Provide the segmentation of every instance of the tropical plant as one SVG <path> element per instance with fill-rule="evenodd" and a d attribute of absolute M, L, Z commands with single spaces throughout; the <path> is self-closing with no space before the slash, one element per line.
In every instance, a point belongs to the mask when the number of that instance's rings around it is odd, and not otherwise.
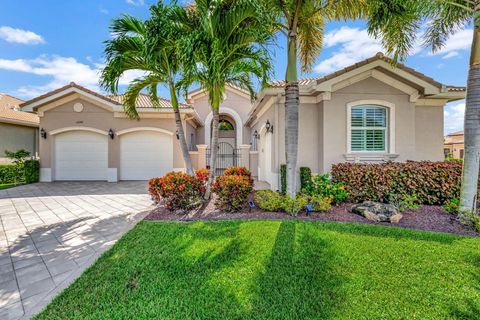
<path fill-rule="evenodd" d="M 215 203 L 216 207 L 222 210 L 229 212 L 240 211 L 247 203 L 247 199 L 253 190 L 253 186 L 251 182 L 247 177 L 239 175 L 223 175 L 218 177 L 212 186 L 212 190 L 217 196 Z"/>
<path fill-rule="evenodd" d="M 332 181 L 330 174 L 325 174 L 321 175 L 315 175 L 306 185 L 302 192 L 308 196 L 318 196 L 327 197 L 331 198 L 331 202 L 334 204 L 338 204 L 342 202 L 347 199 L 349 194 L 347 192 L 343 182 Z"/>
<path fill-rule="evenodd" d="M 178 19 L 189 22 L 184 26 L 189 30 L 191 36 L 182 38 L 180 48 L 186 61 L 190 61 L 190 65 L 185 68 L 191 76 L 202 88 L 208 92 L 208 100 L 213 114 L 210 165 L 210 173 L 205 198 L 210 198 L 210 187 L 214 180 L 215 176 L 218 148 L 219 126 L 219 109 L 225 95 L 226 85 L 235 86 L 248 91 L 253 101 L 255 97 L 254 78 L 260 79 L 262 86 L 266 85 L 271 69 L 270 55 L 265 46 L 271 39 L 271 26 L 265 18 L 264 9 L 257 1 L 251 0 L 228 1 L 216 0 L 199 0 L 186 11 L 184 18 Z"/>
<path fill-rule="evenodd" d="M 194 171 L 185 136 L 180 111 L 178 95 L 181 90 L 185 89 L 189 82 L 182 70 L 184 64 L 177 53 L 178 40 L 183 36 L 185 31 L 175 19 L 186 9 L 174 4 L 166 6 L 161 2 L 150 7 L 151 17 L 145 21 L 128 15 L 124 15 L 113 21 L 110 27 L 113 38 L 105 42 L 106 65 L 102 71 L 100 81 L 103 88 L 112 93 L 117 94 L 119 81 L 128 72 L 141 70 L 144 74 L 132 80 L 125 91 L 123 104 L 126 114 L 133 119 L 139 118 L 136 106 L 137 99 L 143 90 L 147 91 L 150 99 L 155 107 L 160 107 L 160 100 L 158 96 L 158 86 L 162 85 L 168 88 L 175 117 L 176 129 L 187 173 L 194 176 Z"/>
<path fill-rule="evenodd" d="M 283 209 L 284 197 L 283 195 L 277 192 L 270 190 L 260 190 L 255 193 L 254 198 L 260 209 L 273 212 L 279 211 Z"/>
<path fill-rule="evenodd" d="M 24 173 L 24 167 L 25 163 L 30 156 L 31 154 L 30 152 L 24 149 L 22 149 L 15 151 L 11 151 L 5 150 L 5 153 L 6 157 L 10 159 L 14 165 L 14 169 L 16 172 L 14 176 L 14 183 L 18 183 L 25 180 Z"/>

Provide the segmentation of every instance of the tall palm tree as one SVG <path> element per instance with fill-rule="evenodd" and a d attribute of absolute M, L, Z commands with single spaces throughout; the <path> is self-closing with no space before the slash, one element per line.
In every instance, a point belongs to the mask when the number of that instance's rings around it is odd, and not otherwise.
<path fill-rule="evenodd" d="M 480 1 L 476 0 L 371 0 L 369 7 L 369 31 L 382 39 L 389 52 L 393 51 L 394 46 L 401 48 L 400 53 L 401 59 L 405 56 L 415 41 L 415 34 L 419 32 L 423 22 L 427 20 L 427 28 L 423 36 L 424 44 L 431 47 L 433 52 L 440 50 L 450 36 L 461 30 L 465 29 L 469 24 L 473 24 L 473 36 L 471 45 L 464 125 L 465 135 L 465 152 L 462 176 L 462 183 L 460 205 L 460 211 L 472 211 L 476 206 L 480 160 Z"/>
<path fill-rule="evenodd" d="M 297 62 L 300 61 L 302 72 L 309 72 L 321 51 L 326 21 L 334 19 L 352 19 L 360 17 L 363 0 L 266 0 L 266 6 L 276 18 L 274 25 L 287 39 L 287 64 L 285 78 L 285 144 L 287 171 L 287 194 L 294 197 L 297 187 L 297 165 L 298 143 L 299 92 Z"/>
<path fill-rule="evenodd" d="M 160 105 L 157 90 L 159 85 L 163 85 L 168 88 L 175 117 L 176 128 L 187 173 L 194 176 L 194 171 L 185 136 L 179 106 L 178 94 L 189 83 L 182 71 L 183 64 L 176 50 L 177 42 L 183 31 L 174 19 L 183 8 L 176 5 L 166 6 L 160 2 L 150 8 L 151 17 L 145 21 L 126 15 L 112 21 L 111 30 L 115 38 L 106 41 L 105 53 L 107 61 L 101 75 L 101 84 L 107 90 L 115 94 L 118 92 L 118 84 L 120 79 L 127 71 L 136 70 L 145 71 L 144 75 L 133 80 L 126 88 L 124 106 L 126 114 L 133 119 L 140 118 L 136 109 L 136 101 L 142 90 L 146 89 L 155 107 Z"/>
<path fill-rule="evenodd" d="M 262 86 L 266 84 L 271 71 L 270 56 L 265 46 L 272 35 L 269 22 L 264 17 L 262 8 L 257 2 L 250 0 L 237 0 L 233 1 L 215 0 L 197 0 L 194 6 L 190 6 L 186 13 L 191 17 L 179 18 L 179 20 L 195 22 L 189 25 L 191 29 L 190 37 L 182 38 L 180 47 L 186 59 L 192 63 L 186 69 L 200 86 L 208 92 L 208 99 L 213 114 L 210 162 L 210 171 L 207 186 L 206 198 L 210 197 L 209 187 L 214 182 L 218 149 L 219 125 L 219 113 L 220 105 L 224 98 L 226 85 L 231 85 L 239 87 L 248 91 L 253 101 L 255 97 L 254 79 L 260 79 Z"/>
<path fill-rule="evenodd" d="M 480 2 L 476 0 L 429 0 L 428 15 L 431 22 L 425 34 L 425 43 L 431 45 L 434 51 L 441 49 L 447 39 L 453 34 L 463 29 L 469 24 L 473 24 L 473 36 L 471 46 L 467 87 L 466 103 L 464 124 L 465 144 L 465 148 L 460 205 L 460 211 L 472 211 L 476 206 L 476 199 L 478 187 L 479 170 L 480 162 Z"/>

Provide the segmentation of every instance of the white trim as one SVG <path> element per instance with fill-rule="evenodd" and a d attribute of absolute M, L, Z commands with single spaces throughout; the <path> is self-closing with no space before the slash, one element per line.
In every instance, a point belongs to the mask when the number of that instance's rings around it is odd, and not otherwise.
<path fill-rule="evenodd" d="M 353 107 L 364 105 L 377 105 L 388 109 L 388 115 L 389 119 L 387 129 L 388 139 L 387 152 L 368 152 L 366 153 L 373 154 L 395 154 L 395 104 L 382 100 L 370 99 L 368 100 L 359 100 L 347 103 L 346 108 L 347 106 L 347 154 L 355 154 L 356 152 L 351 152 L 351 111 Z M 365 154 L 366 152 L 359 152 Z"/>
<path fill-rule="evenodd" d="M 75 87 L 70 87 L 57 93 L 44 98 L 34 102 L 33 103 L 22 106 L 22 109 L 26 108 L 27 111 L 33 111 L 33 108 L 37 107 L 50 101 L 55 100 L 65 95 L 72 93 L 77 93 L 99 102 L 107 105 L 113 108 L 117 105 L 107 100 L 79 89 Z"/>
<path fill-rule="evenodd" d="M 174 135 L 173 134 L 172 132 L 165 129 L 153 127 L 133 127 L 135 128 L 130 128 L 118 131 L 116 134 L 117 136 L 121 136 L 121 135 L 133 132 L 142 131 L 153 131 L 163 133 L 170 135 Z"/>
<path fill-rule="evenodd" d="M 107 181 L 110 182 L 118 182 L 118 169 L 116 168 L 108 168 L 107 173 Z"/>
<path fill-rule="evenodd" d="M 40 182 L 52 182 L 52 172 L 51 168 L 40 168 Z"/>
<path fill-rule="evenodd" d="M 236 124 L 236 145 L 238 146 L 242 144 L 243 136 L 243 123 L 241 118 L 239 114 L 234 110 L 230 108 L 226 107 L 219 107 L 219 114 L 227 114 L 231 116 L 235 120 Z M 205 143 L 210 147 L 211 137 L 211 126 L 213 118 L 213 114 L 211 111 L 207 116 L 205 120 Z"/>
<path fill-rule="evenodd" d="M 104 135 L 108 135 L 108 132 L 106 131 L 95 128 L 89 127 L 76 126 L 72 126 L 70 127 L 66 127 L 53 130 L 49 132 L 47 133 L 52 136 L 58 134 L 65 132 L 72 131 L 88 131 L 98 133 Z"/>

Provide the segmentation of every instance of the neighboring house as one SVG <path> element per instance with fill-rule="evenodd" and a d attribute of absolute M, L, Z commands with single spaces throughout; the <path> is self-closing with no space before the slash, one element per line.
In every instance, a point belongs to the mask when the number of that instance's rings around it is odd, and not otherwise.
<path fill-rule="evenodd" d="M 465 158 L 464 157 L 464 132 L 462 131 L 458 131 L 445 136 L 444 143 L 444 153 L 445 157 L 449 157 L 450 156 L 454 158 L 461 159 Z"/>
<path fill-rule="evenodd" d="M 447 102 L 465 98 L 465 88 L 446 86 L 401 64 L 393 68 L 390 60 L 379 54 L 371 58 L 321 78 L 300 80 L 299 145 L 298 165 L 311 167 L 312 171 L 320 173 L 329 171 L 332 164 L 339 162 L 366 162 L 420 160 L 443 160 L 443 107 Z M 146 95 L 138 100 L 140 121 L 128 120 L 123 112 L 122 97 L 107 97 L 72 83 L 66 86 L 22 104 L 23 110 L 37 112 L 40 118 L 40 126 L 45 133 L 40 140 L 41 181 L 66 180 L 144 180 L 172 170 L 183 170 L 184 166 L 175 132 L 174 116 L 169 102 L 164 100 L 160 109 L 153 108 Z M 285 163 L 284 108 L 284 81 L 273 81 L 270 87 L 260 92 L 257 101 L 252 104 L 249 95 L 239 88 L 228 87 L 220 109 L 221 121 L 219 171 L 231 165 L 247 166 L 258 179 L 269 183 L 274 190 L 278 188 L 280 164 Z M 207 91 L 196 90 L 189 93 L 187 103 L 181 109 L 192 160 L 196 168 L 205 167 L 208 163 L 212 116 L 208 103 Z"/>
<path fill-rule="evenodd" d="M 30 152 L 32 156 L 37 156 L 38 150 L 38 134 L 39 120 L 36 114 L 24 112 L 19 110 L 19 104 L 24 102 L 24 101 L 6 94 L 0 93 L 0 163 L 7 163 L 11 160 L 5 157 L 5 151 L 16 151 L 22 149 L 24 149 Z"/>

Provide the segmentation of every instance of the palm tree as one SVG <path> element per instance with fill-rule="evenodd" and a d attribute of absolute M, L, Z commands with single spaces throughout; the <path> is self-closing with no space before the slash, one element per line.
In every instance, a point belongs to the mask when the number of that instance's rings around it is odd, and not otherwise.
<path fill-rule="evenodd" d="M 415 33 L 418 33 L 423 21 L 428 21 L 428 26 L 423 36 L 424 44 L 431 47 L 433 52 L 440 50 L 450 36 L 465 28 L 469 23 L 473 23 L 473 37 L 471 45 L 464 126 L 465 134 L 465 152 L 462 176 L 462 183 L 460 205 L 460 212 L 471 211 L 475 209 L 478 186 L 480 159 L 480 29 L 480 2 L 475 0 L 374 0 L 375 5 L 370 5 L 369 31 L 388 42 L 386 47 L 390 53 L 393 45 L 404 49 L 400 51 L 400 58 L 404 57 L 415 41 Z"/>
<path fill-rule="evenodd" d="M 476 200 L 478 184 L 480 160 L 480 2 L 476 0 L 430 0 L 428 10 L 428 16 L 431 20 L 430 24 L 425 34 L 425 43 L 431 45 L 434 51 L 441 49 L 447 39 L 453 34 L 466 27 L 469 23 L 473 23 L 473 36 L 471 47 L 467 88 L 466 102 L 464 126 L 465 141 L 465 148 L 460 205 L 460 212 L 475 210 L 476 204 Z"/>
<path fill-rule="evenodd" d="M 298 73 L 297 66 L 299 58 L 302 72 L 307 72 L 311 70 L 313 64 L 320 53 L 322 46 L 325 25 L 325 21 L 336 19 L 352 19 L 360 17 L 361 9 L 364 4 L 362 0 L 327 0 L 323 1 L 315 0 L 268 0 L 265 5 L 276 18 L 274 25 L 287 39 L 287 65 L 285 77 L 285 142 L 287 173 L 287 194 L 294 197 L 297 187 L 297 171 L 299 99 Z"/>
<path fill-rule="evenodd" d="M 136 101 L 142 90 L 146 89 L 155 107 L 160 106 L 157 91 L 158 85 L 163 85 L 168 88 L 175 117 L 176 128 L 187 173 L 194 176 L 194 171 L 185 136 L 179 108 L 178 93 L 188 85 L 188 80 L 182 72 L 183 64 L 176 51 L 177 41 L 182 35 L 182 30 L 174 19 L 183 8 L 175 5 L 165 6 L 161 2 L 150 8 L 151 17 L 145 21 L 126 15 L 112 21 L 111 30 L 115 38 L 106 41 L 105 53 L 106 57 L 106 65 L 102 71 L 101 78 L 102 87 L 115 94 L 118 92 L 118 84 L 120 79 L 127 71 L 138 70 L 145 71 L 144 75 L 133 80 L 129 85 L 125 93 L 124 108 L 127 115 L 134 120 L 140 118 L 136 109 Z"/>
<path fill-rule="evenodd" d="M 230 1 L 216 0 L 197 0 L 194 6 L 188 7 L 187 14 L 191 17 L 177 18 L 181 21 L 194 21 L 188 26 L 191 32 L 189 37 L 182 38 L 180 47 L 186 59 L 192 63 L 185 69 L 200 86 L 208 92 L 208 99 L 213 114 L 210 163 L 210 171 L 207 186 L 206 198 L 210 197 L 210 186 L 213 182 L 215 177 L 219 130 L 219 109 L 224 97 L 226 85 L 230 85 L 239 87 L 248 91 L 253 101 L 255 97 L 254 78 L 260 79 L 262 86 L 266 85 L 271 70 L 270 57 L 269 53 L 265 46 L 269 40 L 272 34 L 268 21 L 264 19 L 262 8 L 257 2 L 249 0 Z"/>

